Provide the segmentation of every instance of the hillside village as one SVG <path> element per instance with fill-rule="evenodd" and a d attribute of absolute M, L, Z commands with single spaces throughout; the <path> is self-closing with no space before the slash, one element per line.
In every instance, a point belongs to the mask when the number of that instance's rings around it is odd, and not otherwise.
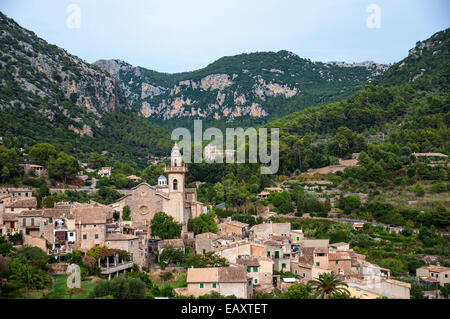
<path fill-rule="evenodd" d="M 271 212 L 268 205 L 262 215 L 262 222 L 253 226 L 228 218 L 213 217 L 217 227 L 217 232 L 204 232 L 195 234 L 188 229 L 189 220 L 205 216 L 214 208 L 197 201 L 197 188 L 184 188 L 186 169 L 176 142 L 171 154 L 170 163 L 164 169 L 166 176 L 160 175 L 155 186 L 141 181 L 138 176 L 128 176 L 139 184 L 125 191 L 125 195 L 108 205 L 92 201 L 86 203 L 72 202 L 56 202 L 53 208 L 36 208 L 37 201 L 31 188 L 0 187 L 0 229 L 5 238 L 17 238 L 14 247 L 38 247 L 56 261 L 48 266 L 53 274 L 64 274 L 68 264 L 68 257 L 76 251 L 88 257 L 97 247 L 104 250 L 93 262 L 98 266 L 98 275 L 109 280 L 129 272 L 153 273 L 178 272 L 185 273 L 185 283 L 183 287 L 173 289 L 173 295 L 178 298 L 191 296 L 196 297 L 213 294 L 247 299 L 261 295 L 287 292 L 298 283 L 306 284 L 328 273 L 347 285 L 349 296 L 363 299 L 382 298 L 410 299 L 411 284 L 394 279 L 390 270 L 367 261 L 365 255 L 355 252 L 347 242 L 332 242 L 328 239 L 308 238 L 301 229 L 292 229 L 292 222 L 277 222 L 272 218 L 289 216 Z M 417 279 L 425 283 L 443 285 L 449 283 L 450 268 L 430 264 L 417 269 Z M 156 214 L 164 214 L 181 226 L 178 238 L 161 239 L 154 235 L 151 226 Z M 321 196 L 324 201 L 330 201 L 328 194 L 338 194 L 319 190 L 333 183 L 323 180 L 309 180 L 305 191 Z M 183 255 L 188 252 L 216 261 L 185 267 L 179 263 L 184 259 L 173 257 L 176 253 Z M 291 186 L 283 183 L 276 187 L 268 187 L 257 195 L 260 201 L 267 201 L 267 196 L 283 192 Z M 45 176 L 46 168 L 39 165 L 23 165 L 25 170 L 36 169 L 36 176 Z M 106 178 L 111 177 L 111 167 L 103 167 L 96 173 Z M 384 225 L 391 233 L 400 233 L 403 229 L 395 225 Z M 356 231 L 364 226 L 364 221 L 350 221 Z M 161 257 L 169 255 L 168 259 L 161 264 Z M 332 206 L 337 202 L 337 198 L 331 197 Z M 330 218 L 337 209 L 332 208 Z M 314 219 L 318 217 L 303 216 Z"/>
<path fill-rule="evenodd" d="M 0 299 L 448 299 L 450 295 L 450 208 L 449 69 L 450 29 L 446 23 L 439 31 L 432 28 L 418 36 L 408 24 L 408 44 L 401 44 L 407 56 L 395 63 L 381 64 L 369 61 L 381 56 L 365 56 L 360 63 L 312 61 L 289 51 L 244 53 L 220 58 L 200 69 L 177 73 L 159 72 L 115 59 L 89 63 L 46 41 L 0 12 Z M 203 161 L 183 162 L 185 147 L 174 143 L 169 130 L 177 128 L 193 129 L 200 122 L 202 144 L 198 145 L 194 129 L 194 151 L 201 145 Z M 277 162 L 276 172 L 264 175 L 261 154 L 265 127 L 270 134 L 271 158 Z M 211 130 L 225 132 L 226 148 L 212 140 Z M 245 143 L 236 147 L 228 144 L 228 137 L 238 138 L 242 127 Z M 259 145 L 259 161 L 250 159 L 254 145 Z M 224 164 L 223 157 L 238 159 L 243 152 L 244 161 Z M 254 126 L 260 131 L 256 140 L 249 136 Z M 133 53 L 122 57 L 138 64 Z M 71 280 L 80 278 L 80 286 L 71 287 Z M 337 56 L 326 60 L 342 61 L 346 56 Z M 164 64 L 173 64 L 166 52 Z M 144 44 L 142 36 L 133 40 Z M 347 47 L 344 52 L 359 52 Z"/>

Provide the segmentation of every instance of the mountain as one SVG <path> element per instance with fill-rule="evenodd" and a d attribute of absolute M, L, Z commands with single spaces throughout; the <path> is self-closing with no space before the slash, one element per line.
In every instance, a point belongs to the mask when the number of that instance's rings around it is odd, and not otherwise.
<path fill-rule="evenodd" d="M 97 66 L 113 75 L 120 81 L 127 100 L 143 117 L 162 125 L 178 124 L 191 122 L 194 118 L 216 123 L 233 122 L 250 125 L 264 122 L 307 107 L 339 100 L 350 95 L 375 76 L 385 71 L 389 67 L 371 62 L 351 65 L 334 62 L 326 63 L 312 62 L 287 51 L 278 52 L 260 52 L 221 58 L 202 69 L 190 72 L 172 74 L 162 73 L 131 65 L 119 60 L 101 60 L 93 63 Z"/>
<path fill-rule="evenodd" d="M 106 151 L 123 158 L 135 156 L 146 164 L 143 153 L 158 154 L 165 154 L 170 150 L 168 132 L 140 118 L 131 112 L 121 86 L 111 74 L 68 53 L 64 50 L 39 38 L 32 32 L 21 27 L 11 19 L 0 13 L 0 137 L 26 147 L 38 142 L 50 142 L 71 153 L 77 152 L 86 155 L 92 151 Z M 117 121 L 128 122 L 131 126 L 135 122 L 138 129 L 129 128 L 129 132 L 113 132 L 108 128 L 115 125 Z M 121 147 L 120 143 L 127 143 Z"/>
<path fill-rule="evenodd" d="M 328 165 L 330 155 L 348 156 L 361 150 L 366 141 L 373 143 L 386 142 L 384 152 L 380 157 L 387 161 L 388 157 L 387 152 L 399 153 L 400 148 L 406 148 L 407 152 L 438 152 L 450 155 L 449 125 L 450 95 L 448 91 L 450 79 L 449 75 L 450 57 L 448 53 L 450 33 L 447 29 L 416 45 L 405 59 L 395 64 L 382 74 L 374 78 L 365 88 L 358 91 L 349 97 L 340 101 L 295 112 L 264 125 L 280 129 L 280 170 L 288 174 L 298 169 L 315 168 Z"/>
<path fill-rule="evenodd" d="M 380 76 L 374 79 L 373 83 L 386 86 L 397 85 L 404 83 L 409 83 L 415 88 L 425 90 L 436 88 L 449 90 L 450 66 L 449 53 L 450 45 L 450 28 L 447 29 L 436 33 L 428 39 L 417 42 L 415 47 L 409 50 L 409 54 L 406 58 L 392 66 Z"/>

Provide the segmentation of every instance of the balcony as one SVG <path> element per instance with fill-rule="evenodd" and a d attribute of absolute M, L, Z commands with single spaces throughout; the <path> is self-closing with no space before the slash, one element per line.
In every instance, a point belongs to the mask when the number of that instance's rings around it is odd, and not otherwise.
<path fill-rule="evenodd" d="M 166 166 L 165 168 L 165 172 L 168 173 L 173 172 L 186 173 L 187 171 L 187 167 L 185 166 Z"/>
<path fill-rule="evenodd" d="M 120 264 L 114 265 L 110 265 L 106 267 L 100 267 L 101 273 L 103 275 L 107 275 L 125 270 L 133 267 L 134 263 L 131 261 L 129 262 L 125 262 Z"/>

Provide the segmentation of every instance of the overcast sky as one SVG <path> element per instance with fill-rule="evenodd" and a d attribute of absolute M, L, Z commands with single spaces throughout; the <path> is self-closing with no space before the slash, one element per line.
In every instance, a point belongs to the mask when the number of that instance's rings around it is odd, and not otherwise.
<path fill-rule="evenodd" d="M 220 57 L 252 52 L 288 50 L 314 61 L 343 61 L 350 62 L 372 60 L 381 63 L 394 63 L 405 57 L 418 40 L 424 40 L 436 32 L 448 28 L 450 20 L 450 0 L 244 0 L 36 0 L 0 0 L 0 11 L 48 42 L 59 46 L 89 62 L 93 62 L 99 59 L 120 59 L 132 64 L 163 72 L 180 72 L 202 68 Z M 80 20 L 76 19 L 78 7 L 80 11 Z"/>

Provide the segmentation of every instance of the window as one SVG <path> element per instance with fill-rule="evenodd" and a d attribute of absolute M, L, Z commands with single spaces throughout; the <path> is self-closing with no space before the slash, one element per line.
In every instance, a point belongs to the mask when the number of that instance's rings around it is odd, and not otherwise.
<path fill-rule="evenodd" d="M 303 273 L 303 277 L 306 277 L 306 273 Z"/>
<path fill-rule="evenodd" d="M 87 234 L 83 234 L 83 239 L 87 239 Z"/>
<path fill-rule="evenodd" d="M 71 237 L 73 237 L 73 232 L 70 232 L 69 235 Z"/>
<path fill-rule="evenodd" d="M 214 288 L 216 288 L 216 283 L 213 283 L 212 286 Z"/>
<path fill-rule="evenodd" d="M 26 218 L 23 218 L 23 222 L 22 220 L 23 226 L 26 226 Z"/>
<path fill-rule="evenodd" d="M 135 242 L 131 241 L 130 244 L 130 246 L 133 246 L 133 243 Z"/>
<path fill-rule="evenodd" d="M 98 234 L 95 234 L 95 239 L 98 239 Z"/>
<path fill-rule="evenodd" d="M 282 268 L 286 268 L 286 264 L 284 262 L 282 265 Z"/>
<path fill-rule="evenodd" d="M 320 262 L 316 262 L 316 266 L 320 266 Z"/>
<path fill-rule="evenodd" d="M 204 250 L 203 248 L 202 253 L 205 254 L 206 252 L 205 248 Z"/>
<path fill-rule="evenodd" d="M 445 278 L 448 278 L 448 274 L 445 274 Z"/>
<path fill-rule="evenodd" d="M 258 280 L 256 279 L 254 279 L 254 283 L 257 284 L 258 282 Z"/>
<path fill-rule="evenodd" d="M 279 258 L 279 251 L 275 251 L 275 258 Z"/>
<path fill-rule="evenodd" d="M 258 267 L 253 267 L 253 272 L 258 272 Z"/>
<path fill-rule="evenodd" d="M 31 226 L 34 226 L 34 218 L 31 218 Z"/>
<path fill-rule="evenodd" d="M 270 257 L 270 251 L 268 251 L 267 254 L 268 257 Z"/>
<path fill-rule="evenodd" d="M 247 267 L 247 272 L 251 272 L 251 267 Z"/>
<path fill-rule="evenodd" d="M 299 241 L 299 237 L 297 237 L 297 241 Z"/>
<path fill-rule="evenodd" d="M 202 283 L 200 283 L 200 288 L 204 288 L 204 284 Z"/>
<path fill-rule="evenodd" d="M 336 260 L 336 264 L 338 264 L 338 260 Z"/>
<path fill-rule="evenodd" d="M 178 181 L 179 180 L 175 179 L 173 181 L 173 190 L 177 190 L 178 188 Z"/>

